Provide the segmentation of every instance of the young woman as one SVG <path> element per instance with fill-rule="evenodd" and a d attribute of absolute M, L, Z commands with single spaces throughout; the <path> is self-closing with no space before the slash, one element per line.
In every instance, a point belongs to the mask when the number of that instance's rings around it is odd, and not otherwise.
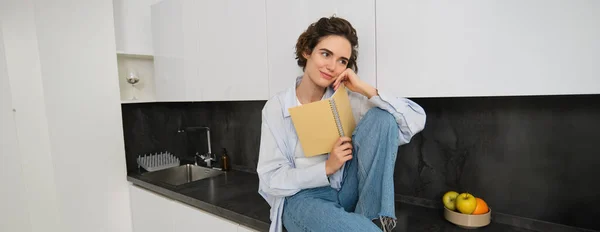
<path fill-rule="evenodd" d="M 374 222 L 379 221 L 386 232 L 395 227 L 393 175 L 398 146 L 408 143 L 414 135 L 424 128 L 426 116 L 424 110 L 417 104 L 405 98 L 387 96 L 359 78 L 356 65 L 358 40 L 356 32 L 350 23 L 343 18 L 331 17 L 321 19 L 311 25 L 299 36 L 296 46 L 296 61 L 304 72 L 290 87 L 268 100 L 262 112 L 261 142 L 257 171 L 260 181 L 259 192 L 270 205 L 271 232 L 282 231 L 283 226 L 289 231 L 382 231 Z M 357 125 L 352 136 L 339 138 L 330 153 L 308 158 L 304 156 L 288 111 L 289 108 L 330 97 L 342 82 L 348 90 L 353 112 Z"/>

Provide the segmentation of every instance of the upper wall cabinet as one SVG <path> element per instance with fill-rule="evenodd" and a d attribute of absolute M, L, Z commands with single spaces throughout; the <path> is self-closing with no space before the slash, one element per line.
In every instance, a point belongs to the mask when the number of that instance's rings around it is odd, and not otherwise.
<path fill-rule="evenodd" d="M 301 33 L 305 31 L 309 25 L 322 17 L 329 17 L 335 14 L 346 19 L 356 28 L 359 39 L 358 75 L 367 82 L 375 86 L 376 82 L 375 39 L 375 0 L 352 0 L 348 1 L 332 0 L 316 0 L 294 1 L 266 0 L 268 49 L 269 95 L 271 96 L 293 85 L 296 77 L 302 75 L 302 70 L 297 64 L 295 57 L 295 48 L 296 42 Z"/>
<path fill-rule="evenodd" d="M 268 88 L 266 18 L 264 1 L 244 1 L 222 0 L 199 1 L 189 0 L 165 0 L 152 7 L 152 21 L 155 56 L 154 60 L 157 98 L 158 101 L 205 101 L 266 100 L 268 96 Z"/>
<path fill-rule="evenodd" d="M 151 56 L 153 55 L 151 26 L 150 22 L 151 12 L 151 5 L 161 1 L 159 0 L 113 0 L 114 20 L 117 53 L 128 54 Z"/>
<path fill-rule="evenodd" d="M 184 37 L 184 27 L 194 28 L 198 27 L 191 27 L 191 22 L 183 20 L 184 9 L 182 5 L 182 1 L 170 1 L 163 1 L 152 6 L 151 25 L 152 23 L 152 35 L 154 54 L 154 81 L 157 101 L 187 101 L 189 99 L 186 89 L 186 83 L 188 79 L 197 74 L 197 70 L 192 63 L 191 59 L 184 59 L 184 55 L 192 56 L 190 47 L 194 47 L 190 40 Z"/>
<path fill-rule="evenodd" d="M 600 94 L 600 1 L 586 1 L 582 0 L 560 1 L 536 0 L 476 1 L 390 0 L 376 0 L 377 20 L 377 87 L 399 96 L 416 97 L 478 96 L 582 94 Z"/>
<path fill-rule="evenodd" d="M 231 100 L 266 100 L 268 96 L 267 43 L 265 1 L 211 0 L 213 1 L 200 1 L 196 14 L 198 14 L 200 28 L 198 62 L 201 68 L 199 73 L 203 80 L 195 83 L 203 86 L 203 99 L 208 101 Z"/>

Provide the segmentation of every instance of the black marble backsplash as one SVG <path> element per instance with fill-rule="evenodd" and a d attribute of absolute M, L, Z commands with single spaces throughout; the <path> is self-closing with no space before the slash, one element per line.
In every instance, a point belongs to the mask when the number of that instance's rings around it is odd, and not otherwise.
<path fill-rule="evenodd" d="M 428 116 L 425 129 L 408 144 L 399 148 L 395 176 L 396 194 L 439 202 L 443 193 L 449 190 L 467 191 L 486 200 L 492 209 L 496 212 L 583 228 L 600 230 L 600 193 L 600 136 L 596 134 L 600 129 L 600 95 L 571 96 L 476 97 L 472 98 L 434 98 L 412 99 L 425 108 Z M 181 129 L 192 126 L 207 126 L 211 128 L 212 151 L 221 154 L 221 148 L 227 148 L 234 169 L 255 172 L 259 152 L 261 111 L 265 101 L 244 101 L 238 102 L 150 103 L 122 104 L 127 166 L 129 171 L 137 170 L 135 155 L 166 150 L 191 161 L 192 154 L 206 152 L 206 138 L 203 132 L 177 133 Z"/>
<path fill-rule="evenodd" d="M 484 199 L 497 212 L 584 228 L 600 230 L 600 171 L 600 94 L 579 96 L 552 96 L 415 99 L 428 113 L 426 128 L 407 145 L 400 147 L 395 172 L 395 190 L 397 194 L 412 196 L 439 201 L 447 190 L 467 191 Z"/>
<path fill-rule="evenodd" d="M 205 154 L 208 150 L 206 135 L 204 130 L 185 132 L 178 132 L 189 127 L 209 127 L 211 134 L 211 151 L 221 157 L 223 147 L 227 150 L 231 166 L 235 169 L 244 171 L 255 172 L 257 164 L 260 140 L 260 133 L 261 111 L 266 101 L 246 101 L 238 102 L 149 103 L 123 104 L 122 108 L 127 166 L 128 171 L 137 171 L 136 156 L 143 154 L 168 151 L 177 156 L 185 162 L 194 162 L 194 153 Z"/>

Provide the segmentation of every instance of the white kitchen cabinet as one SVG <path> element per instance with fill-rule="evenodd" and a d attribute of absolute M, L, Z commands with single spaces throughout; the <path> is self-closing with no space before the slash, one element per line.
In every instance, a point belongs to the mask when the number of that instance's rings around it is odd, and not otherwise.
<path fill-rule="evenodd" d="M 133 232 L 156 232 L 179 231 L 208 231 L 231 232 L 244 231 L 240 229 L 248 229 L 245 231 L 253 231 L 238 224 L 183 203 L 165 197 L 132 184 L 130 186 L 131 204 L 133 227 Z"/>
<path fill-rule="evenodd" d="M 233 100 L 266 100 L 268 95 L 267 46 L 265 1 L 251 1 L 215 0 L 213 1 L 202 1 L 198 9 L 203 9 L 199 19 L 201 35 L 199 41 L 200 45 L 199 58 L 200 75 L 203 80 L 203 100 L 208 101 Z"/>
<path fill-rule="evenodd" d="M 211 214 L 185 204 L 174 201 L 172 212 L 174 223 L 173 231 L 202 231 L 237 232 L 238 224 L 232 222 Z"/>
<path fill-rule="evenodd" d="M 161 1 L 159 0 L 113 0 L 113 10 L 115 31 L 116 47 L 117 53 L 127 55 L 139 55 L 152 56 L 153 54 L 152 40 L 151 13 L 151 5 Z"/>
<path fill-rule="evenodd" d="M 170 209 L 174 208 L 172 200 L 163 197 L 157 194 L 133 185 L 130 185 L 130 197 L 132 217 L 133 232 L 160 232 L 173 231 L 174 226 L 173 221 L 173 216 Z"/>
<path fill-rule="evenodd" d="M 163 1 L 152 6 L 152 15 L 151 19 L 154 54 L 154 81 L 157 101 L 187 101 L 188 97 L 185 90 L 186 86 L 186 76 L 193 75 L 189 73 L 190 67 L 190 60 L 184 59 L 184 51 L 188 48 L 189 44 L 184 44 L 183 36 L 184 32 L 182 14 L 184 10 L 179 1 Z"/>
<path fill-rule="evenodd" d="M 450 2 L 427 0 L 376 0 L 377 36 L 377 60 L 378 88 L 398 96 L 424 97 L 485 96 L 520 95 L 593 94 L 600 94 L 600 42 L 600 1 L 575 0 L 571 1 L 542 0 L 520 1 L 516 0 L 496 1 L 454 1 Z"/>
<path fill-rule="evenodd" d="M 322 17 L 329 17 L 335 14 L 340 17 L 347 19 L 355 28 L 359 37 L 358 62 L 359 77 L 375 87 L 376 83 L 375 9 L 375 0 L 351 0 L 347 1 L 335 0 L 326 0 L 288 1 L 266 0 L 267 7 L 267 29 L 269 69 L 269 95 L 271 96 L 293 85 L 296 77 L 302 74 L 302 70 L 297 64 L 295 57 L 295 48 L 296 42 L 301 33 L 305 31 L 308 26 Z"/>
<path fill-rule="evenodd" d="M 155 59 L 157 101 L 225 101 L 248 100 L 266 100 L 268 96 L 267 41 L 265 17 L 266 17 L 264 1 L 224 1 L 220 0 L 206 1 L 178 0 L 165 0 L 152 7 L 152 18 Z"/>

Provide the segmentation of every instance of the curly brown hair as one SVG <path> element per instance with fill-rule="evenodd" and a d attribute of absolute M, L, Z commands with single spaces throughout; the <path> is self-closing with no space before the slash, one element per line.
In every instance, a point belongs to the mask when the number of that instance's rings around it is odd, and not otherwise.
<path fill-rule="evenodd" d="M 320 18 L 317 22 L 311 24 L 298 38 L 295 49 L 296 49 L 295 53 L 298 66 L 299 66 L 305 69 L 307 60 L 303 55 L 303 53 L 311 54 L 313 50 L 322 38 L 332 35 L 342 36 L 350 42 L 352 49 L 351 55 L 346 68 L 352 68 L 358 74 L 358 69 L 356 61 L 358 56 L 358 39 L 356 31 L 348 21 L 342 18 L 333 16 L 328 18 L 324 17 Z"/>

